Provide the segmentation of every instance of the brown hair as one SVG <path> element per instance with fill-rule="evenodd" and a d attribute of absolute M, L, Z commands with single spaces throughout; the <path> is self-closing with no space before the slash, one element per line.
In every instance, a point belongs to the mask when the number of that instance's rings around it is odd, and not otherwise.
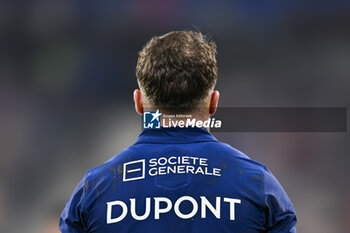
<path fill-rule="evenodd" d="M 214 42 L 208 39 L 199 32 L 191 31 L 174 31 L 161 36 L 155 36 L 147 43 L 139 53 L 136 70 L 136 74 L 140 87 L 144 90 L 146 95 L 152 102 L 157 107 L 174 111 L 187 111 L 197 106 L 208 95 L 208 91 L 215 86 L 217 78 L 216 45 Z"/>

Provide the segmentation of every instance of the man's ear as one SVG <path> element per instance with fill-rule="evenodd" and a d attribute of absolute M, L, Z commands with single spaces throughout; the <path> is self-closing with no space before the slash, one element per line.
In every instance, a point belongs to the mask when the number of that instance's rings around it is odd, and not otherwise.
<path fill-rule="evenodd" d="M 215 113 L 218 105 L 219 97 L 219 91 L 216 90 L 211 93 L 211 94 L 209 106 L 209 114 L 212 115 Z"/>
<path fill-rule="evenodd" d="M 142 94 L 140 90 L 139 89 L 135 89 L 133 95 L 135 105 L 135 109 L 138 114 L 142 115 L 143 113 L 143 109 Z"/>

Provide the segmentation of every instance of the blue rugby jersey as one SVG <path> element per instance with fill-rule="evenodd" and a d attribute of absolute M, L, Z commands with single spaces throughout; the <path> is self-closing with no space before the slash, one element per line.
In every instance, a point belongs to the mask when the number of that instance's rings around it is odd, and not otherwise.
<path fill-rule="evenodd" d="M 169 233 L 173 232 L 210 233 L 230 232 L 253 233 L 264 232 L 283 233 L 295 232 L 296 216 L 291 202 L 280 184 L 265 166 L 248 158 L 245 154 L 224 143 L 220 142 L 204 128 L 162 128 L 160 129 L 145 129 L 140 135 L 135 143 L 103 164 L 86 172 L 84 177 L 73 193 L 61 215 L 59 226 L 63 233 L 93 232 L 98 233 L 122 233 L 126 232 L 141 233 Z"/>

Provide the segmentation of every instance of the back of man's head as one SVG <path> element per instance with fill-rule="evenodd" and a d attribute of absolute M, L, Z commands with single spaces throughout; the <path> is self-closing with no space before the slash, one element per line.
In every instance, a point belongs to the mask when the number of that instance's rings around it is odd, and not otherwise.
<path fill-rule="evenodd" d="M 210 91 L 214 88 L 217 78 L 216 47 L 215 43 L 209 40 L 199 32 L 189 31 L 174 31 L 161 36 L 155 36 L 147 43 L 139 53 L 136 70 L 136 74 L 139 85 L 152 105 L 158 108 L 174 112 L 182 112 L 191 111 L 192 109 L 200 106 L 210 94 Z"/>

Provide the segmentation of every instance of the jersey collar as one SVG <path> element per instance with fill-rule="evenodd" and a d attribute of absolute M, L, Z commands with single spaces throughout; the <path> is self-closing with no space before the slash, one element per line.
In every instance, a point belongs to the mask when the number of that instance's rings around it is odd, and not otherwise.
<path fill-rule="evenodd" d="M 196 127 L 182 128 L 178 127 L 164 128 L 163 127 L 158 129 L 144 129 L 134 144 L 143 143 L 168 144 L 188 143 L 199 142 L 208 142 L 212 141 L 214 142 L 218 141 L 212 134 L 208 132 L 206 128 L 202 127 L 200 128 Z"/>

